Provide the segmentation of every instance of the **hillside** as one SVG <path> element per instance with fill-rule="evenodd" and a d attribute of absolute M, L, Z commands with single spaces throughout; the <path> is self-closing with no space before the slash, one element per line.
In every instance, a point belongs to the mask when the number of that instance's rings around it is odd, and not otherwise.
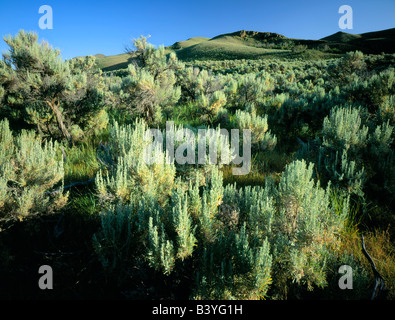
<path fill-rule="evenodd" d="M 97 64 L 99 67 L 106 71 L 109 71 L 126 68 L 129 62 L 129 55 L 126 53 L 125 53 L 117 55 L 107 56 L 100 54 L 95 55 Z"/>
<path fill-rule="evenodd" d="M 243 30 L 231 33 L 223 34 L 211 38 L 203 37 L 194 37 L 184 41 L 179 41 L 170 46 L 166 47 L 167 52 L 175 52 L 181 61 L 204 60 L 247 59 L 278 58 L 296 58 L 313 59 L 332 58 L 335 54 L 358 50 L 366 53 L 377 54 L 382 52 L 389 53 L 395 53 L 395 28 L 385 30 L 360 34 L 353 34 L 342 32 L 338 32 L 318 40 L 298 39 L 289 38 L 280 34 L 268 32 L 247 31 Z M 125 53 L 117 55 L 110 56 L 96 55 L 99 67 L 106 71 L 121 69 L 126 67 L 130 61 L 129 55 Z M 299 46 L 303 46 L 302 50 L 294 50 Z M 310 50 L 305 51 L 306 48 Z"/>
<path fill-rule="evenodd" d="M 197 44 L 182 48 L 176 51 L 178 58 L 185 61 L 198 59 L 203 60 L 211 59 L 215 60 L 230 59 L 246 59 L 261 58 L 273 55 L 284 54 L 290 50 L 282 50 L 272 48 L 268 49 L 263 46 L 266 43 L 273 43 L 277 44 L 288 38 L 275 33 L 247 31 L 242 30 L 237 32 L 220 35 L 206 41 L 203 41 Z"/>
<path fill-rule="evenodd" d="M 201 43 L 210 40 L 210 38 L 202 37 L 193 37 L 195 38 L 191 38 L 185 41 L 179 41 L 173 44 L 172 46 L 168 47 L 169 49 L 176 50 L 182 49 Z"/>
<path fill-rule="evenodd" d="M 353 40 L 361 38 L 361 35 L 356 35 L 343 32 L 340 31 L 336 33 L 326 37 L 320 39 L 328 42 L 349 42 Z"/>
<path fill-rule="evenodd" d="M 389 53 L 395 53 L 395 28 L 380 31 L 364 33 L 360 34 L 351 34 L 343 32 L 338 32 L 334 34 L 327 37 L 320 39 L 325 41 L 329 44 L 342 50 L 343 51 L 358 50 L 365 53 L 378 54 L 382 52 Z"/>

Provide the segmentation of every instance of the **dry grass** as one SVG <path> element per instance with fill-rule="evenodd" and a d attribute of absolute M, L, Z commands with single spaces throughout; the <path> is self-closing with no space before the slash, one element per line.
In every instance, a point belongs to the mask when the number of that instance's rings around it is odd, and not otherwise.
<path fill-rule="evenodd" d="M 372 258 L 378 271 L 385 280 L 386 285 L 389 291 L 387 299 L 395 299 L 395 247 L 392 242 L 388 231 L 375 230 L 375 231 L 364 234 L 364 238 L 366 249 L 369 254 Z M 366 270 L 369 271 L 370 280 L 373 285 L 374 279 L 372 268 L 366 257 L 362 254 L 362 244 L 360 235 L 356 233 L 348 233 L 343 236 L 342 246 L 342 250 L 352 253 L 361 263 Z"/>

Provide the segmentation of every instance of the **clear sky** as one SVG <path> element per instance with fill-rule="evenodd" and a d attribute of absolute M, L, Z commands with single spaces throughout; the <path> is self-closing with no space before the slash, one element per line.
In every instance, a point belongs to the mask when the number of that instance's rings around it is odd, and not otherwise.
<path fill-rule="evenodd" d="M 2 37 L 9 34 L 14 35 L 21 29 L 38 32 L 40 38 L 49 42 L 52 46 L 61 49 L 62 59 L 100 53 L 107 55 L 123 53 L 125 46 L 130 44 L 130 40 L 141 35 L 151 35 L 150 42 L 156 45 L 170 45 L 177 41 L 199 36 L 210 38 L 220 34 L 243 30 L 276 32 L 292 38 L 319 39 L 339 31 L 343 31 L 355 34 L 386 29 L 395 28 L 395 0 L 242 0 L 205 0 L 163 1 L 153 0 L 149 1 L 139 0 L 120 1 L 114 0 L 109 1 L 41 0 L 0 0 L 0 33 Z M 353 10 L 353 30 L 340 30 L 338 23 L 341 16 L 338 12 L 340 5 L 350 5 Z M 41 5 L 50 5 L 53 10 L 53 29 L 40 30 L 38 22 L 41 16 L 38 11 Z M 0 51 L 4 52 L 8 47 L 1 38 L 0 43 Z"/>

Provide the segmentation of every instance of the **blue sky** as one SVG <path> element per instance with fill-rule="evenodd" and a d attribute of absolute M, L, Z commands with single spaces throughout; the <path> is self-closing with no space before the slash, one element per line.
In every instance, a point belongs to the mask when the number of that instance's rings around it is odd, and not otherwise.
<path fill-rule="evenodd" d="M 101 53 L 107 55 L 123 53 L 125 45 L 130 44 L 130 39 L 137 38 L 141 35 L 151 35 L 150 42 L 156 45 L 170 45 L 175 42 L 197 36 L 210 37 L 243 29 L 247 30 L 276 32 L 292 38 L 318 39 L 340 31 L 344 31 L 355 34 L 391 28 L 395 27 L 395 0 L 271 0 L 246 0 L 242 1 L 224 0 L 144 1 L 140 0 L 118 1 L 94 1 L 26 0 L 20 1 L 0 0 L 0 33 L 2 37 L 9 34 L 14 35 L 21 29 L 38 32 L 40 38 L 49 42 L 52 46 L 60 49 L 63 58 Z M 353 30 L 339 30 L 338 21 L 341 16 L 338 12 L 340 5 L 351 5 L 353 12 Z M 53 29 L 40 30 L 38 23 L 41 16 L 38 12 L 41 5 L 50 5 L 53 10 Z M 0 43 L 0 51 L 4 52 L 8 48 L 1 38 Z"/>

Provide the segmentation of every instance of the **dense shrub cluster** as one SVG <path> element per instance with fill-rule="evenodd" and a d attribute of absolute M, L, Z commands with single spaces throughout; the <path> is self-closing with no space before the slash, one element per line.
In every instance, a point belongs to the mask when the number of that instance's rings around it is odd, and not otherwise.
<path fill-rule="evenodd" d="M 289 279 L 311 290 L 315 286 L 322 287 L 326 285 L 325 260 L 333 254 L 331 250 L 340 246 L 340 236 L 348 211 L 348 204 L 343 205 L 342 213 L 335 212 L 330 203 L 330 189 L 324 190 L 312 180 L 313 164 L 308 165 L 303 161 L 292 162 L 285 170 L 277 187 L 268 179 L 266 187 L 249 187 L 237 189 L 235 185 L 223 186 L 221 172 L 214 166 L 207 176 L 197 171 L 194 181 L 178 180 L 172 188 L 167 188 L 169 201 L 165 203 L 151 194 L 158 192 L 158 185 L 152 182 L 147 186 L 150 191 L 140 195 L 138 203 L 132 199 L 128 203 L 112 206 L 101 213 L 102 228 L 94 237 L 96 249 L 105 268 L 127 268 L 131 260 L 141 254 L 152 268 L 167 275 L 173 272 L 180 273 L 182 264 L 189 259 L 196 280 L 191 297 L 203 299 L 257 298 L 265 297 L 271 284 L 279 297 L 283 297 Z"/>

